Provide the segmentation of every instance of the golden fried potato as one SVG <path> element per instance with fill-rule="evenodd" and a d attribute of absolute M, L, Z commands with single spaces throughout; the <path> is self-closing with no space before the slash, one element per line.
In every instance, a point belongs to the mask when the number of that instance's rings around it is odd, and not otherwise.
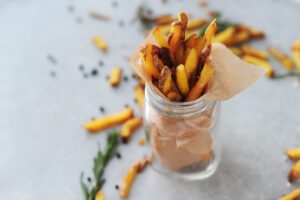
<path fill-rule="evenodd" d="M 194 20 L 188 21 L 187 26 L 187 30 L 193 30 L 198 29 L 204 25 L 204 23 L 205 25 L 207 21 L 204 19 L 196 19 L 198 20 Z"/>
<path fill-rule="evenodd" d="M 160 47 L 164 47 L 168 48 L 169 46 L 165 37 L 165 36 L 161 31 L 159 27 L 156 27 L 153 32 L 153 35 L 157 43 L 158 43 Z"/>
<path fill-rule="evenodd" d="M 187 78 L 189 79 L 194 72 L 196 71 L 198 64 L 198 54 L 196 49 L 194 48 L 190 50 L 188 55 L 187 56 L 185 63 L 185 67 Z"/>
<path fill-rule="evenodd" d="M 98 191 L 95 196 L 95 200 L 105 200 L 104 192 L 101 190 L 102 191 Z"/>
<path fill-rule="evenodd" d="M 254 48 L 247 44 L 243 44 L 241 48 L 244 55 L 248 55 L 264 60 L 268 60 L 269 58 L 268 53 L 264 51 L 260 50 L 258 50 Z"/>
<path fill-rule="evenodd" d="M 111 73 L 109 77 L 109 81 L 110 85 L 114 87 L 119 85 L 120 81 L 121 83 L 122 69 L 118 67 L 114 67 L 116 68 L 113 68 Z"/>
<path fill-rule="evenodd" d="M 294 182 L 300 178 L 300 160 L 298 160 L 294 165 L 290 171 L 288 178 L 290 182 Z"/>
<path fill-rule="evenodd" d="M 291 159 L 295 159 L 293 160 L 298 159 L 300 159 L 300 148 L 295 148 L 291 149 L 288 149 L 286 152 L 287 156 Z"/>
<path fill-rule="evenodd" d="M 158 71 L 153 64 L 153 60 L 152 49 L 153 47 L 151 43 L 147 43 L 145 50 L 145 53 L 143 57 L 144 59 L 144 65 L 146 69 L 146 70 L 150 75 L 152 77 L 159 78 L 159 73 Z"/>
<path fill-rule="evenodd" d="M 182 43 L 180 44 L 179 44 L 176 54 L 175 58 L 176 62 L 177 65 L 185 63 L 184 62 L 184 44 Z"/>
<path fill-rule="evenodd" d="M 300 72 L 300 50 L 298 49 L 293 49 L 292 52 L 292 57 L 295 64 L 297 68 L 298 72 Z"/>
<path fill-rule="evenodd" d="M 200 76 L 195 84 L 189 93 L 186 100 L 188 101 L 192 101 L 198 99 L 201 95 L 204 89 L 208 83 L 211 78 L 212 78 L 214 71 L 212 64 L 210 62 L 206 62 L 201 72 Z"/>
<path fill-rule="evenodd" d="M 120 124 L 124 122 L 133 116 L 133 109 L 131 108 L 127 108 L 122 111 L 118 113 L 110 115 L 94 120 L 87 122 L 84 126 L 85 129 L 91 132 L 95 132 L 100 131 L 105 129 L 110 128 L 116 125 Z"/>
<path fill-rule="evenodd" d="M 300 188 L 294 190 L 290 193 L 285 195 L 278 200 L 296 200 L 298 196 L 299 198 L 300 196 Z"/>
<path fill-rule="evenodd" d="M 236 56 L 240 56 L 238 57 L 242 56 L 243 52 L 242 54 L 242 50 L 237 47 L 231 47 L 229 48 Z"/>
<path fill-rule="evenodd" d="M 176 69 L 176 80 L 178 88 L 181 93 L 181 94 L 185 96 L 189 91 L 189 85 L 187 76 L 186 71 L 184 65 L 180 64 L 182 65 L 177 66 Z"/>
<path fill-rule="evenodd" d="M 260 59 L 252 56 L 246 55 L 242 57 L 244 61 L 245 60 L 247 62 L 257 65 L 266 69 L 266 76 L 268 77 L 272 77 L 274 76 L 274 72 L 273 68 L 267 61 L 263 60 Z"/>
<path fill-rule="evenodd" d="M 163 94 L 167 95 L 171 89 L 172 79 L 172 74 L 170 69 L 168 68 L 170 67 L 165 66 L 161 72 L 160 77 L 158 81 L 158 87 Z"/>
<path fill-rule="evenodd" d="M 96 36 L 92 38 L 92 40 L 95 45 L 101 50 L 103 51 L 107 51 L 108 47 L 107 43 L 106 42 L 103 38 Z"/>
<path fill-rule="evenodd" d="M 185 48 L 193 48 L 195 45 L 195 39 L 197 38 L 197 34 L 193 34 L 187 38 L 184 43 L 185 44 Z"/>
<path fill-rule="evenodd" d="M 231 46 L 237 45 L 244 42 L 248 41 L 250 39 L 250 35 L 248 31 L 244 30 L 243 30 L 241 31 L 240 31 L 236 33 L 234 33 L 232 37 L 225 43 L 226 45 Z"/>
<path fill-rule="evenodd" d="M 138 128 L 142 125 L 143 121 L 141 117 L 136 117 L 134 118 L 128 119 L 123 125 L 121 129 L 120 135 L 123 141 L 128 141 L 129 139 L 137 128 Z"/>
<path fill-rule="evenodd" d="M 178 14 L 178 21 L 181 22 L 184 33 L 185 33 L 187 27 L 188 19 L 188 18 L 186 14 L 187 13 L 181 12 Z"/>
<path fill-rule="evenodd" d="M 164 25 L 172 23 L 175 19 L 174 18 L 172 15 L 162 15 L 158 17 L 155 19 L 156 24 L 159 25 Z"/>
<path fill-rule="evenodd" d="M 204 36 L 205 43 L 204 47 L 208 46 L 213 40 L 215 34 L 217 29 L 216 20 L 215 18 L 209 25 L 206 30 Z"/>
<path fill-rule="evenodd" d="M 270 46 L 268 50 L 269 50 L 269 51 L 276 59 L 277 60 L 281 63 L 283 67 L 287 69 L 289 71 L 291 71 L 293 69 L 294 65 L 293 61 L 284 53 L 279 49 L 273 46 Z"/>
<path fill-rule="evenodd" d="M 235 28 L 232 26 L 225 29 L 225 30 L 217 34 L 216 35 L 213 39 L 213 42 L 218 42 L 222 43 L 227 44 L 229 40 L 230 40 L 233 35 L 235 31 Z"/>

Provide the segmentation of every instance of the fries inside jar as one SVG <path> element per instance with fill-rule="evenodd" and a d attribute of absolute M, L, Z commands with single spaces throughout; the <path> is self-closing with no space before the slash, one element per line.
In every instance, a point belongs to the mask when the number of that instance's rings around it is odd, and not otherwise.
<path fill-rule="evenodd" d="M 166 35 L 159 27 L 155 27 L 150 33 L 137 53 L 132 56 L 131 63 L 135 70 L 146 81 L 144 108 L 144 122 L 146 133 L 146 141 L 152 148 L 154 157 L 152 165 L 157 171 L 187 180 L 197 180 L 206 178 L 213 174 L 218 165 L 220 154 L 220 139 L 217 133 L 217 126 L 219 111 L 219 102 L 233 96 L 244 89 L 264 74 L 263 69 L 244 62 L 236 56 L 222 44 L 212 44 L 217 28 L 216 20 L 212 20 L 208 25 L 202 37 L 196 34 L 186 34 L 189 27 L 188 17 L 184 12 L 180 12 L 177 19 L 170 26 L 170 32 Z M 206 99 L 210 96 L 215 99 Z M 244 79 L 243 76 L 250 76 Z M 238 76 L 238 71 L 242 76 Z"/>

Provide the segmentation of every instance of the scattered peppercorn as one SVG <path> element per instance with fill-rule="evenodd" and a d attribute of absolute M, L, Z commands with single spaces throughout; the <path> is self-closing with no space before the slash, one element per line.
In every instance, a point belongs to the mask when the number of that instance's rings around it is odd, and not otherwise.
<path fill-rule="evenodd" d="M 93 180 L 89 177 L 87 177 L 87 181 L 90 182 Z"/>
<path fill-rule="evenodd" d="M 125 25 L 124 21 L 123 20 L 119 20 L 118 23 L 119 26 L 122 27 Z"/>
<path fill-rule="evenodd" d="M 79 66 L 79 70 L 84 70 L 84 66 L 82 64 L 80 65 Z"/>
<path fill-rule="evenodd" d="M 106 112 L 105 111 L 104 107 L 100 106 L 100 112 L 102 113 Z"/>
<path fill-rule="evenodd" d="M 57 74 L 53 71 L 51 71 L 50 74 L 51 77 L 55 77 L 56 75 Z"/>
<path fill-rule="evenodd" d="M 98 70 L 97 69 L 93 69 L 91 72 L 91 75 L 94 76 L 98 75 Z"/>
<path fill-rule="evenodd" d="M 125 104 L 125 108 L 128 108 L 130 106 L 127 104 Z"/>
<path fill-rule="evenodd" d="M 99 66 L 103 67 L 104 64 L 103 61 L 99 61 Z"/>
<path fill-rule="evenodd" d="M 71 13 L 75 12 L 73 11 L 75 10 L 73 5 L 69 5 L 68 7 L 68 11 Z"/>
<path fill-rule="evenodd" d="M 47 59 L 53 64 L 57 64 L 57 59 L 53 56 L 54 55 L 48 54 Z"/>
<path fill-rule="evenodd" d="M 119 159 L 121 159 L 122 156 L 121 155 L 118 151 L 116 154 L 116 157 Z"/>
<path fill-rule="evenodd" d="M 126 76 L 124 76 L 123 79 L 126 83 L 128 81 L 128 77 Z"/>
<path fill-rule="evenodd" d="M 88 75 L 86 74 L 84 74 L 84 78 L 88 78 Z"/>
<path fill-rule="evenodd" d="M 122 138 L 121 140 L 123 144 L 127 144 L 128 143 L 128 139 L 126 138 Z"/>
<path fill-rule="evenodd" d="M 136 75 L 134 74 L 133 73 L 131 77 L 133 78 L 131 79 L 136 79 Z"/>
<path fill-rule="evenodd" d="M 78 17 L 76 19 L 76 23 L 79 24 L 83 23 L 82 22 L 82 18 Z"/>
<path fill-rule="evenodd" d="M 119 188 L 119 186 L 117 185 L 115 185 L 115 189 L 118 190 Z"/>
<path fill-rule="evenodd" d="M 137 99 L 135 97 L 134 102 L 137 103 Z"/>
<path fill-rule="evenodd" d="M 110 79 L 109 75 L 106 75 L 106 79 L 109 80 Z"/>
<path fill-rule="evenodd" d="M 117 6 L 118 8 L 118 2 L 116 1 L 112 1 L 112 7 L 116 8 Z"/>
<path fill-rule="evenodd" d="M 91 120 L 94 121 L 95 119 L 95 117 L 91 117 Z"/>

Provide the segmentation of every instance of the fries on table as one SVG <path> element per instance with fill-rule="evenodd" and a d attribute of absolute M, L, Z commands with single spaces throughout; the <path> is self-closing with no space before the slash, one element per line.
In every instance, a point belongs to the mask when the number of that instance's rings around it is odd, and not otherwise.
<path fill-rule="evenodd" d="M 285 195 L 278 200 L 296 200 L 296 198 L 300 196 L 300 188 L 294 190 L 290 193 Z"/>
<path fill-rule="evenodd" d="M 128 141 L 128 140 L 137 128 L 139 128 L 142 124 L 143 123 L 142 118 L 138 117 L 133 118 L 129 119 L 123 124 L 123 125 L 121 129 L 120 135 L 123 141 Z"/>
<path fill-rule="evenodd" d="M 105 129 L 110 128 L 114 126 L 122 123 L 126 121 L 133 116 L 133 109 L 131 108 L 127 108 L 122 111 L 118 113 L 110 115 L 94 120 L 90 121 L 85 124 L 84 123 L 84 128 L 90 132 L 95 132 L 100 131 Z"/>
<path fill-rule="evenodd" d="M 96 193 L 95 200 L 105 200 L 104 192 L 103 191 L 99 191 Z"/>
<path fill-rule="evenodd" d="M 138 161 L 132 165 L 126 173 L 123 179 L 120 189 L 119 194 L 121 198 L 127 198 L 129 194 L 133 183 L 137 174 L 143 171 L 146 166 L 150 163 L 151 163 L 151 158 L 149 157 L 144 157 L 144 158 Z"/>
<path fill-rule="evenodd" d="M 105 40 L 100 37 L 96 36 L 92 39 L 93 42 L 99 49 L 103 51 L 107 51 L 108 47 L 108 46 Z"/>
<path fill-rule="evenodd" d="M 294 165 L 290 171 L 288 178 L 290 182 L 294 182 L 299 179 L 300 175 L 300 160 L 298 160 Z"/>
<path fill-rule="evenodd" d="M 291 159 L 300 159 L 300 148 L 294 148 L 292 149 L 288 149 L 286 152 L 287 156 Z"/>
<path fill-rule="evenodd" d="M 116 68 L 113 68 L 110 75 L 109 80 L 110 85 L 114 87 L 117 86 L 118 86 L 121 81 L 122 71 L 122 69 L 118 67 L 114 67 Z"/>
<path fill-rule="evenodd" d="M 205 24 L 206 24 L 206 20 L 202 19 L 198 19 L 196 20 L 192 20 L 187 23 L 187 30 L 191 30 L 198 29 Z"/>
<path fill-rule="evenodd" d="M 246 55 L 247 56 L 243 56 L 243 59 L 248 62 L 262 67 L 266 69 L 266 76 L 268 77 L 272 77 L 274 74 L 273 68 L 272 67 L 267 61 L 263 60 L 260 59 L 252 56 Z"/>
<path fill-rule="evenodd" d="M 266 60 L 268 60 L 268 53 L 264 51 L 258 50 L 252 47 L 247 44 L 243 44 L 241 48 L 244 55 L 249 55 L 255 57 L 259 59 Z"/>
<path fill-rule="evenodd" d="M 272 56 L 276 57 L 274 58 L 276 59 L 281 63 L 283 67 L 287 69 L 289 71 L 291 71 L 293 69 L 293 65 L 294 65 L 292 60 L 284 53 L 279 49 L 273 46 L 270 46 L 272 47 L 268 47 L 270 48 L 268 49 Z"/>

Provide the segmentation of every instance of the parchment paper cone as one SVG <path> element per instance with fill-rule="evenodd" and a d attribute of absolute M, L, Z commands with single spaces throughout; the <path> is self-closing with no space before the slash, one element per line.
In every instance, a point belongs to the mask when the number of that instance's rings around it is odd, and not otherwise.
<path fill-rule="evenodd" d="M 192 119 L 169 118 L 168 116 L 163 116 L 152 109 L 151 114 L 152 128 L 150 131 L 151 137 L 151 144 L 154 151 L 160 158 L 165 166 L 172 170 L 176 170 L 194 163 L 196 163 L 207 159 L 207 155 L 211 150 L 212 140 L 210 136 L 209 129 L 212 119 L 210 115 L 205 115 Z M 214 66 L 214 73 L 212 78 L 209 82 L 206 93 L 201 98 L 205 100 L 216 101 L 222 101 L 231 98 L 251 85 L 266 72 L 263 68 L 245 62 L 232 53 L 227 47 L 219 43 L 213 43 L 211 54 L 209 58 Z M 147 42 L 157 45 L 154 39 L 151 31 L 135 53 L 132 55 L 130 63 L 138 75 L 159 95 L 165 98 L 165 96 L 152 84 L 151 79 L 146 73 L 141 61 L 139 51 Z"/>

